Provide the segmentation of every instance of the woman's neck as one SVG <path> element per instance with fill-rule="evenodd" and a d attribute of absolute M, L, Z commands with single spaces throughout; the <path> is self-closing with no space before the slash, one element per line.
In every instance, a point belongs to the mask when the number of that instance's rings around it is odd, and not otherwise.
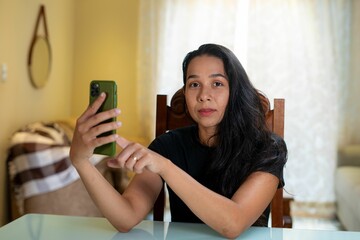
<path fill-rule="evenodd" d="M 200 143 L 207 146 L 212 147 L 216 144 L 215 129 L 204 128 L 200 128 L 199 126 L 199 139 Z"/>

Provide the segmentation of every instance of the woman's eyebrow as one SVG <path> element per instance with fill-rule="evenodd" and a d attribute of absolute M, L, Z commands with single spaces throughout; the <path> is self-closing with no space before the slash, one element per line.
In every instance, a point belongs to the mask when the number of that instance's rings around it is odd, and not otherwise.
<path fill-rule="evenodd" d="M 199 78 L 199 76 L 197 75 L 189 75 L 187 78 L 187 80 L 191 78 Z"/>
<path fill-rule="evenodd" d="M 227 79 L 228 78 L 224 75 L 220 73 L 213 73 L 215 74 L 211 74 L 210 73 L 209 78 L 213 78 L 220 77 Z M 199 78 L 199 76 L 195 74 L 191 75 L 190 74 L 187 78 L 187 80 L 193 78 Z"/>
<path fill-rule="evenodd" d="M 226 79 L 228 78 L 224 75 L 220 73 L 217 73 L 209 75 L 210 78 L 222 77 Z"/>

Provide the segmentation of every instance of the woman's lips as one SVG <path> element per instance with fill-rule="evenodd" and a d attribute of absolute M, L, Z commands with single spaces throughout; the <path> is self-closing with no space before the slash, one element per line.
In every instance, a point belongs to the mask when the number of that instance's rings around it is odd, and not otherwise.
<path fill-rule="evenodd" d="M 200 115 L 200 116 L 205 117 L 209 116 L 217 110 L 209 108 L 208 108 L 205 108 L 201 109 L 198 111 Z"/>

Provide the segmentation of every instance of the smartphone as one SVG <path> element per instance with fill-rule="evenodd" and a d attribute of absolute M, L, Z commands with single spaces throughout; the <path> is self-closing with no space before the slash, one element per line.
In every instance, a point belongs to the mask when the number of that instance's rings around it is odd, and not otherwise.
<path fill-rule="evenodd" d="M 99 108 L 98 112 L 106 111 L 117 107 L 117 86 L 115 81 L 111 80 L 92 80 L 90 84 L 90 105 L 94 102 L 102 92 L 106 92 L 106 98 L 104 102 L 100 108 Z M 95 148 L 94 153 L 104 155 L 110 156 L 114 156 L 116 152 L 116 142 L 111 142 Z M 111 135 L 116 133 L 116 130 L 112 130 L 101 134 L 98 137 L 106 136 Z M 114 121 L 116 121 L 116 118 L 111 118 L 101 123 L 104 123 Z"/>

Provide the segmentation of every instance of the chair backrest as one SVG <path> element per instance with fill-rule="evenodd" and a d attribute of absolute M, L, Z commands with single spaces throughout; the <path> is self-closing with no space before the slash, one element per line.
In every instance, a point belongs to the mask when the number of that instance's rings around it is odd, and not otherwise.
<path fill-rule="evenodd" d="M 169 130 L 190 125 L 195 123 L 187 113 L 185 103 L 185 99 L 182 88 L 173 95 L 169 107 L 167 104 L 167 95 L 157 95 L 156 118 L 156 137 L 164 133 Z M 284 109 L 285 99 L 274 99 L 274 105 L 272 110 L 270 107 L 270 103 L 267 97 L 263 94 L 259 92 L 266 115 L 266 121 L 270 130 L 281 137 L 284 137 Z M 281 188 L 277 190 L 271 204 L 271 223 L 272 227 L 284 227 L 283 212 L 283 189 Z M 153 211 L 154 220 L 159 221 L 163 221 L 165 202 L 165 194 L 164 187 L 155 203 Z"/>

